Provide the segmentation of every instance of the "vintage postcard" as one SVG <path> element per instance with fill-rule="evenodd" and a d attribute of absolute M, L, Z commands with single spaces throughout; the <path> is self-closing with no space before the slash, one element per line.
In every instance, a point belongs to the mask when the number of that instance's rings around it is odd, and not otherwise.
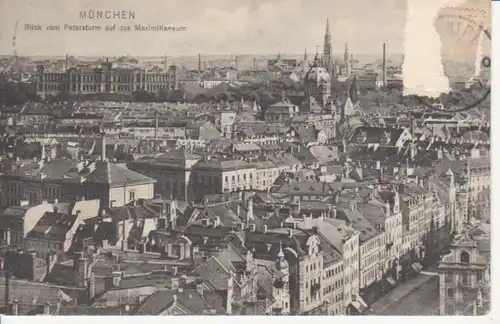
<path fill-rule="evenodd" d="M 168 0 L 2 0 L 0 4 L 0 311 L 4 315 L 366 315 L 484 315 L 490 313 L 490 144 L 491 3 L 487 0 Z"/>

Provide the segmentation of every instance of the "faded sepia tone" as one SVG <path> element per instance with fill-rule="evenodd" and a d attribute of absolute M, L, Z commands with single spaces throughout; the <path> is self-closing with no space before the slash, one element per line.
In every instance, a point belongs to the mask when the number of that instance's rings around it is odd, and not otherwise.
<path fill-rule="evenodd" d="M 0 281 L 0 313 L 11 315 L 333 315 L 484 315 L 490 311 L 490 126 L 491 6 L 488 0 L 312 0 L 142 0 L 5 0 L 0 2 Z"/>

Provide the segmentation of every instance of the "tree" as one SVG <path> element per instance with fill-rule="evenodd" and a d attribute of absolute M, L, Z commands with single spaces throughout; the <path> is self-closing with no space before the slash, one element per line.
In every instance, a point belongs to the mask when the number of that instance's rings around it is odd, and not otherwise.
<path fill-rule="evenodd" d="M 132 93 L 133 99 L 133 101 L 140 102 L 153 102 L 155 98 L 154 99 L 154 95 L 144 90 L 141 90 Z"/>

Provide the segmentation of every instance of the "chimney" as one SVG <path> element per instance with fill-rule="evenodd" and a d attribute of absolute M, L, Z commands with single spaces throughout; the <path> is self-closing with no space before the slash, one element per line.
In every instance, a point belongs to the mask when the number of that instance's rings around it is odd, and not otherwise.
<path fill-rule="evenodd" d="M 5 239 L 7 246 L 10 246 L 11 242 L 11 232 L 10 228 L 7 228 L 5 231 Z"/>
<path fill-rule="evenodd" d="M 43 168 L 46 157 L 45 146 L 43 142 L 40 142 L 41 148 L 41 156 L 39 164 L 38 164 L 40 169 L 42 169 Z"/>
<path fill-rule="evenodd" d="M 106 143 L 105 132 L 102 132 L 101 135 L 101 161 L 106 161 Z"/>
<path fill-rule="evenodd" d="M 196 289 L 199 295 L 203 296 L 203 280 L 200 279 L 196 281 Z"/>
<path fill-rule="evenodd" d="M 383 56 L 382 60 L 384 61 L 382 63 L 383 67 L 382 65 L 383 72 L 382 70 L 383 76 L 382 74 L 383 82 L 383 87 L 386 87 L 387 85 L 387 77 L 386 57 L 386 43 L 383 43 Z"/>
<path fill-rule="evenodd" d="M 231 274 L 228 279 L 227 291 L 226 310 L 227 314 L 232 314 L 232 306 L 233 288 L 233 279 Z"/>
<path fill-rule="evenodd" d="M 167 219 L 166 219 L 164 214 L 162 213 L 158 219 L 158 228 L 159 230 L 163 230 L 167 229 Z"/>
<path fill-rule="evenodd" d="M 176 201 L 175 199 L 171 201 L 170 208 L 170 215 L 171 229 L 176 229 L 177 219 L 177 199 Z"/>
<path fill-rule="evenodd" d="M 43 314 L 46 315 L 50 315 L 50 305 L 47 301 L 45 304 L 44 302 L 44 310 Z"/>
<path fill-rule="evenodd" d="M 267 225 L 263 225 L 263 233 L 267 233 Z"/>
<path fill-rule="evenodd" d="M 85 285 L 87 277 L 88 263 L 88 261 L 86 257 L 83 252 L 75 252 L 74 259 L 74 268 L 76 279 L 76 283 L 81 287 Z"/>
<path fill-rule="evenodd" d="M 89 286 L 88 288 L 89 292 L 89 300 L 92 300 L 95 296 L 95 280 L 94 273 L 92 272 L 90 273 Z"/>
<path fill-rule="evenodd" d="M 248 201 L 247 214 L 247 220 L 246 218 L 247 223 L 254 218 L 253 209 L 253 200 L 251 197 Z"/>
<path fill-rule="evenodd" d="M 15 299 L 14 301 L 13 299 L 12 306 L 12 315 L 16 315 L 15 316 L 19 315 L 19 307 L 18 307 L 19 305 L 17 299 Z"/>
<path fill-rule="evenodd" d="M 122 246 L 121 244 L 122 251 L 128 250 L 127 249 L 127 243 L 126 226 L 126 220 L 122 220 Z"/>
<path fill-rule="evenodd" d="M 159 124 L 158 115 L 158 111 L 156 111 L 155 114 L 155 128 L 154 135 L 155 139 L 158 139 L 158 132 Z"/>

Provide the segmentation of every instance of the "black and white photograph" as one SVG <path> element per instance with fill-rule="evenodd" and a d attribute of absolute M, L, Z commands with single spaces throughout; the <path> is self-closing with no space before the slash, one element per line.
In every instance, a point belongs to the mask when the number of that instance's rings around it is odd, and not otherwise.
<path fill-rule="evenodd" d="M 491 308 L 491 263 L 490 252 L 492 3 L 486 0 L 47 0 L 0 0 L 0 315 L 11 316 L 161 316 L 170 315 L 295 316 L 489 316 Z"/>

